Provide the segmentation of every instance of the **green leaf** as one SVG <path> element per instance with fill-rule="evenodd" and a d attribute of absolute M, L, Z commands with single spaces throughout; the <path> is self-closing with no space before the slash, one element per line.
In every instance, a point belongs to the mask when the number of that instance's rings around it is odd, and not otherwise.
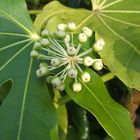
<path fill-rule="evenodd" d="M 87 71 L 90 73 L 91 77 L 91 81 L 87 83 L 83 83 L 81 79 L 79 77 L 79 82 L 81 82 L 83 88 L 81 89 L 83 90 L 78 93 L 74 93 L 72 89 L 72 83 L 69 81 L 67 81 L 66 91 L 76 103 L 83 107 L 89 111 L 96 117 L 99 122 L 111 137 L 115 140 L 129 140 L 134 140 L 136 139 L 135 136 L 133 128 L 128 111 L 114 101 L 109 95 L 109 94 L 106 89 L 104 84 L 101 79 L 96 73 L 89 69 Z"/>
<path fill-rule="evenodd" d="M 69 8 L 65 6 L 64 6 L 57 1 L 54 1 L 48 4 L 44 7 L 42 12 L 39 14 L 38 14 L 36 19 L 34 25 L 38 33 L 40 33 L 40 32 L 45 26 L 51 31 L 55 31 L 56 29 L 56 25 L 60 23 L 76 22 L 74 23 L 78 24 L 81 23 L 78 27 L 79 29 L 83 22 L 83 18 L 84 20 L 91 12 L 87 10 L 83 9 L 80 9 L 76 10 L 78 9 Z"/>
<path fill-rule="evenodd" d="M 12 80 L 12 88 L 0 107 L 0 140 L 29 140 L 33 139 L 44 140 L 44 139 L 51 140 L 56 140 L 57 130 L 57 126 L 56 113 L 46 85 L 43 79 L 39 80 L 36 76 L 35 71 L 37 68 L 38 62 L 36 62 L 30 58 L 30 53 L 32 49 L 33 42 L 37 37 L 32 26 L 31 20 L 27 12 L 24 0 L 1 0 L 0 5 L 0 66 L 0 85 L 8 79 Z"/>
<path fill-rule="evenodd" d="M 95 29 L 101 36 L 103 38 L 106 40 L 106 45 L 104 51 L 101 52 L 101 55 L 104 61 L 104 62 L 114 74 L 118 76 L 123 82 L 131 88 L 135 88 L 139 90 L 140 90 L 140 86 L 139 82 L 140 76 L 140 67 L 138 64 L 140 60 L 140 51 L 139 47 L 140 41 L 139 37 L 140 35 L 140 1 L 138 0 L 132 1 L 134 0 L 110 0 L 96 1 L 94 0 L 95 4 L 95 6 L 93 3 L 93 15 L 94 13 L 93 21 L 96 25 Z M 95 10 L 99 5 L 103 5 L 101 6 L 100 6 L 99 10 Z"/>

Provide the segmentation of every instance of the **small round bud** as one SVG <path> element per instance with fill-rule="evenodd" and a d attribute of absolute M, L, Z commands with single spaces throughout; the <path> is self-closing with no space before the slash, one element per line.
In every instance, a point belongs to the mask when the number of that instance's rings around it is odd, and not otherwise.
<path fill-rule="evenodd" d="M 90 74 L 88 72 L 84 72 L 83 74 L 82 72 L 81 78 L 84 83 L 85 81 L 85 83 L 90 81 Z"/>
<path fill-rule="evenodd" d="M 50 43 L 48 39 L 42 38 L 40 42 L 42 47 L 44 47 L 45 48 L 50 46 Z"/>
<path fill-rule="evenodd" d="M 100 40 L 97 40 L 93 46 L 93 50 L 96 52 L 100 52 L 103 48 L 105 44 L 104 40 L 102 39 L 98 39 Z"/>
<path fill-rule="evenodd" d="M 41 69 L 41 67 L 45 67 L 48 68 L 48 64 L 45 62 L 41 62 L 39 66 Z"/>
<path fill-rule="evenodd" d="M 55 76 L 49 76 L 46 78 L 46 82 L 50 84 L 51 84 L 51 82 L 54 77 Z"/>
<path fill-rule="evenodd" d="M 55 36 L 60 39 L 64 39 L 66 36 L 66 32 L 62 31 L 63 30 L 59 30 L 55 32 Z"/>
<path fill-rule="evenodd" d="M 86 37 L 91 37 L 92 35 L 92 30 L 91 29 L 87 27 L 83 27 L 82 31 L 83 29 L 83 32 L 88 36 Z"/>
<path fill-rule="evenodd" d="M 92 65 L 94 62 L 94 61 L 91 57 L 87 56 L 83 59 L 83 64 L 88 67 Z"/>
<path fill-rule="evenodd" d="M 93 68 L 98 71 L 102 69 L 103 67 L 103 65 L 102 60 L 96 60 L 93 64 Z"/>
<path fill-rule="evenodd" d="M 51 61 L 51 65 L 57 67 L 55 66 L 59 66 L 61 64 L 61 60 L 58 58 L 53 58 Z"/>
<path fill-rule="evenodd" d="M 56 77 L 52 79 L 51 82 L 54 87 L 56 87 L 60 86 L 62 82 L 60 78 L 61 77 Z"/>
<path fill-rule="evenodd" d="M 76 92 L 80 92 L 82 90 L 82 86 L 81 83 L 77 82 L 73 84 L 73 91 Z"/>
<path fill-rule="evenodd" d="M 37 56 L 37 59 L 42 60 L 46 60 L 46 55 L 40 54 Z"/>
<path fill-rule="evenodd" d="M 37 51 L 41 50 L 41 46 L 40 42 L 35 42 L 33 47 L 34 49 L 35 50 L 39 50 Z"/>
<path fill-rule="evenodd" d="M 30 54 L 31 57 L 33 58 L 37 58 L 39 54 L 39 52 L 35 50 L 32 50 Z"/>
<path fill-rule="evenodd" d="M 68 55 L 75 55 L 76 53 L 76 48 L 74 47 L 71 47 L 67 48 L 67 51 Z"/>
<path fill-rule="evenodd" d="M 72 22 L 70 23 L 68 23 L 67 27 L 68 31 L 73 32 L 76 30 L 76 24 Z"/>
<path fill-rule="evenodd" d="M 36 71 L 37 77 L 41 77 L 45 76 L 48 72 L 48 69 L 46 67 L 42 67 Z"/>
<path fill-rule="evenodd" d="M 80 43 L 85 43 L 87 40 L 88 39 L 86 34 L 84 33 L 80 33 L 78 37 Z"/>
<path fill-rule="evenodd" d="M 69 78 L 76 78 L 78 74 L 77 70 L 74 68 L 70 68 L 72 69 L 69 69 L 67 73 Z"/>
<path fill-rule="evenodd" d="M 63 83 L 61 84 L 56 88 L 60 91 L 64 91 L 65 87 L 65 84 Z"/>
<path fill-rule="evenodd" d="M 50 37 L 49 36 L 49 31 L 46 29 L 45 29 L 41 32 L 41 36 L 44 38 Z"/>
<path fill-rule="evenodd" d="M 65 31 L 67 26 L 66 24 L 58 24 L 57 27 L 58 30 Z"/>

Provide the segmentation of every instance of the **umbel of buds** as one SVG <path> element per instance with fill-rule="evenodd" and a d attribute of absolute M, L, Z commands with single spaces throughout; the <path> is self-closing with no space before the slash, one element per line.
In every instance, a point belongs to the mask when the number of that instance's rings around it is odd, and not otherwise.
<path fill-rule="evenodd" d="M 72 23 L 64 24 L 59 24 L 58 23 L 56 32 L 51 33 L 46 29 L 42 30 L 40 34 L 40 40 L 36 41 L 30 55 L 33 58 L 42 61 L 39 66 L 39 69 L 36 70 L 36 73 L 37 77 L 46 77 L 46 81 L 60 91 L 63 91 L 65 88 L 65 82 L 67 78 L 73 79 L 73 83 L 71 87 L 74 92 L 80 92 L 82 89 L 82 85 L 77 78 L 81 78 L 83 82 L 87 83 L 89 82 L 91 78 L 90 74 L 86 71 L 85 70 L 86 67 L 90 67 L 95 69 L 96 70 L 100 70 L 103 68 L 103 64 L 101 59 L 96 59 L 92 57 L 93 55 L 93 51 L 98 52 L 102 50 L 105 44 L 104 40 L 103 39 L 99 39 L 94 43 L 93 47 L 90 48 L 86 50 L 84 47 L 85 44 L 89 39 L 92 35 L 92 31 L 91 29 L 87 27 L 83 27 L 81 33 L 80 31 L 79 35 L 75 35 L 74 32 L 76 31 L 77 27 L 75 23 L 71 22 Z"/>

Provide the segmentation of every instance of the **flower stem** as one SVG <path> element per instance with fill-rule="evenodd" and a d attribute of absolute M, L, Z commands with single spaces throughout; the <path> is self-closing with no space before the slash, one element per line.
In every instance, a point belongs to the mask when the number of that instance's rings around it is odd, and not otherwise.
<path fill-rule="evenodd" d="M 104 83 L 108 81 L 113 79 L 114 77 L 115 79 L 115 75 L 112 73 L 110 72 L 106 74 L 102 76 L 101 75 L 101 79 L 102 79 Z"/>
<path fill-rule="evenodd" d="M 59 103 L 59 107 L 63 105 L 64 105 L 72 100 L 70 96 L 68 95 L 66 95 L 60 99 L 59 100 L 58 105 Z"/>
<path fill-rule="evenodd" d="M 35 15 L 39 14 L 42 10 L 29 10 L 29 14 L 31 15 Z"/>

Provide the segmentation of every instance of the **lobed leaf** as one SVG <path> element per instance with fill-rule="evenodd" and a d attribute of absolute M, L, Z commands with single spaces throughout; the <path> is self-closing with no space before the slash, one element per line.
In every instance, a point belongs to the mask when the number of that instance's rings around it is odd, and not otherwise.
<path fill-rule="evenodd" d="M 35 35 L 31 20 L 27 11 L 24 0 L 1 0 L 0 5 L 0 44 L 1 42 L 0 49 L 0 85 L 7 80 L 12 80 L 12 88 L 0 107 L 0 140 L 29 140 L 33 139 L 44 140 L 44 139 L 51 140 L 55 140 L 58 138 L 57 133 L 57 126 L 56 113 L 54 107 L 44 80 L 37 80 L 35 72 L 39 63 L 34 61 L 34 60 L 30 58 L 30 53 L 32 49 L 34 36 Z"/>

